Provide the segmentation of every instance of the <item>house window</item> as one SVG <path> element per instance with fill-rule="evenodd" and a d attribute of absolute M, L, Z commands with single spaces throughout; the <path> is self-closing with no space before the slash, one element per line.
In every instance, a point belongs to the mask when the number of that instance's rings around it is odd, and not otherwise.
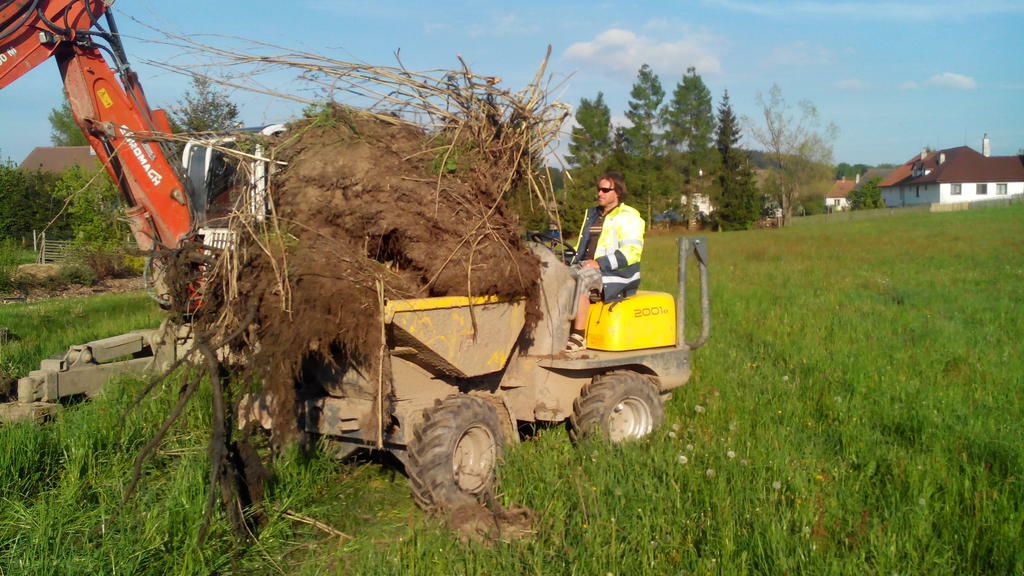
<path fill-rule="evenodd" d="M 952 184 L 951 195 L 961 195 L 961 184 L 957 183 L 953 183 L 955 184 Z"/>
<path fill-rule="evenodd" d="M 1006 195 L 1007 193 L 1007 184 L 1005 183 L 997 183 L 996 192 L 997 195 Z"/>
<path fill-rule="evenodd" d="M 920 186 L 916 186 L 915 189 L 915 197 L 919 198 L 920 196 Z"/>
<path fill-rule="evenodd" d="M 987 195 L 987 185 L 986 183 L 982 183 L 977 185 L 977 195 Z"/>

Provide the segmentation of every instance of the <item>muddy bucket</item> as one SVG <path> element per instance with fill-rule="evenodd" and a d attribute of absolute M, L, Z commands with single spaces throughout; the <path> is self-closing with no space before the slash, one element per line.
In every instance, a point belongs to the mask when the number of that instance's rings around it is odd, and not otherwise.
<path fill-rule="evenodd" d="M 391 355 L 407 359 L 434 374 L 458 377 L 472 377 L 496 372 L 504 367 L 525 323 L 525 303 L 522 299 L 504 300 L 494 297 L 439 297 L 431 298 L 396 300 L 387 303 L 385 309 Z"/>

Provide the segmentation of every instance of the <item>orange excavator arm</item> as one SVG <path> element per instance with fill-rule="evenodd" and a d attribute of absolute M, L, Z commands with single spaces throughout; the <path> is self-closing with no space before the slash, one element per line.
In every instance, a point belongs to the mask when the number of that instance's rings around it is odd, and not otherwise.
<path fill-rule="evenodd" d="M 123 195 L 135 240 L 142 251 L 177 247 L 193 234 L 194 218 L 185 183 L 170 160 L 173 152 L 149 137 L 155 133 L 170 133 L 169 121 L 163 111 L 150 108 L 136 74 L 129 66 L 113 17 L 108 10 L 114 0 L 0 0 L 0 89 L 4 88 L 38 65 L 51 58 L 56 60 L 75 119 Z"/>

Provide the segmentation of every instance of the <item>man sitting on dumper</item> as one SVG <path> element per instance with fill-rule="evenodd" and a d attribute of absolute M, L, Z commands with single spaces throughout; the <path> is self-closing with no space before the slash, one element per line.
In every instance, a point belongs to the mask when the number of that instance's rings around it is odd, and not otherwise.
<path fill-rule="evenodd" d="M 622 173 L 611 171 L 599 177 L 597 188 L 597 205 L 588 209 L 579 235 L 571 265 L 577 276 L 577 301 L 576 311 L 565 352 L 575 352 L 586 349 L 585 333 L 591 299 L 614 302 L 636 294 L 640 283 L 640 261 L 644 242 L 645 222 L 637 210 L 623 203 L 629 193 Z"/>

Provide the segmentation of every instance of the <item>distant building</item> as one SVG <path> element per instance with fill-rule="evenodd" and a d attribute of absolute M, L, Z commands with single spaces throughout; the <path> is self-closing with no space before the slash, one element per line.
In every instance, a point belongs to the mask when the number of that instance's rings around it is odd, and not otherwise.
<path fill-rule="evenodd" d="M 983 140 L 982 153 L 965 146 L 931 152 L 923 151 L 898 167 L 880 183 L 883 199 L 886 207 L 898 207 L 922 204 L 946 204 L 978 201 L 1002 198 L 1024 194 L 1024 156 L 989 156 L 989 142 L 986 134 Z"/>
<path fill-rule="evenodd" d="M 825 209 L 827 213 L 846 211 L 850 209 L 849 194 L 854 188 L 859 181 L 859 174 L 857 180 L 846 180 L 845 178 L 835 181 L 831 189 L 825 196 Z"/>
<path fill-rule="evenodd" d="M 62 174 L 72 166 L 78 166 L 87 171 L 95 171 L 99 166 L 98 160 L 93 149 L 89 146 L 64 146 L 60 147 L 36 147 L 19 166 L 22 171 L 29 172 L 41 171 L 57 174 Z"/>

